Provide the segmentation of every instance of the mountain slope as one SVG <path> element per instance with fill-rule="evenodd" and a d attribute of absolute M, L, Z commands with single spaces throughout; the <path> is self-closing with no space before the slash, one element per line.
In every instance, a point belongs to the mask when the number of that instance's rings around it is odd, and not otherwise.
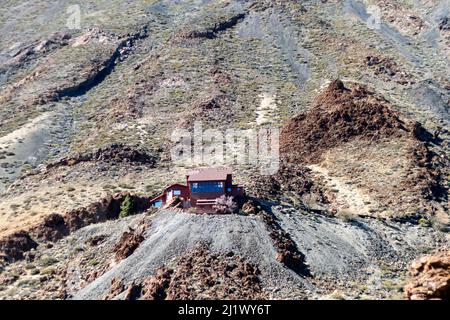
<path fill-rule="evenodd" d="M 184 262 L 197 259 L 197 249 L 226 268 L 233 263 L 244 269 L 250 264 L 248 295 L 278 298 L 323 298 L 330 295 L 354 298 L 397 298 L 409 262 L 425 253 L 448 249 L 449 106 L 450 102 L 448 0 L 421 2 L 380 0 L 362 1 L 195 0 L 89 1 L 6 1 L 0 9 L 0 251 L 4 258 L 0 268 L 0 297 L 5 298 L 123 298 L 140 288 L 143 297 L 166 281 L 173 284 L 163 288 L 175 296 L 186 293 L 173 291 L 175 278 L 185 284 L 198 278 L 182 279 Z M 150 199 L 170 183 L 183 182 L 189 166 L 171 162 L 172 133 L 179 128 L 192 132 L 195 121 L 201 121 L 204 129 L 255 130 L 269 126 L 280 129 L 280 170 L 272 176 L 263 176 L 253 164 L 233 165 L 235 179 L 246 186 L 247 193 L 268 208 L 256 215 L 201 216 L 172 212 L 144 213 L 147 208 L 139 208 L 133 217 L 118 220 L 118 208 L 126 193 L 134 199 Z M 118 264 L 113 250 L 129 227 L 146 232 L 136 251 Z M 64 264 L 74 268 L 73 274 L 59 273 L 54 271 Z M 227 282 L 231 291 L 237 282 L 232 271 Z M 99 244 L 104 256 L 99 260 L 92 242 Z M 79 251 L 71 249 L 71 243 L 83 243 Z M 209 291 L 194 292 L 201 297 Z M 297 272 L 310 269 L 310 275 Z M 217 279 L 212 271 L 208 279 Z M 225 255 L 232 250 L 234 258 Z"/>

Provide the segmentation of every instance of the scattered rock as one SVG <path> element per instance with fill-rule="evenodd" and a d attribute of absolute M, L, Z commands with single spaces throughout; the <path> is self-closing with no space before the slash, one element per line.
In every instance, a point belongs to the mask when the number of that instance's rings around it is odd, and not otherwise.
<path fill-rule="evenodd" d="M 445 31 L 446 31 L 450 30 L 450 19 L 449 17 L 446 17 L 442 18 L 439 22 L 439 29 Z"/>
<path fill-rule="evenodd" d="M 168 201 L 164 207 L 165 208 L 182 208 L 183 204 L 181 198 L 177 196 L 178 197 L 173 197 L 172 199 Z"/>
<path fill-rule="evenodd" d="M 88 241 L 90 246 L 96 246 L 103 242 L 108 237 L 105 235 L 98 235 L 89 239 L 89 241 Z"/>
<path fill-rule="evenodd" d="M 248 215 L 255 215 L 259 213 L 261 209 L 261 208 L 255 200 L 249 199 L 251 200 L 249 200 L 243 204 L 242 208 L 242 212 Z"/>
<path fill-rule="evenodd" d="M 105 198 L 97 202 L 91 204 L 86 207 L 74 209 L 62 215 L 58 214 L 53 214 L 44 218 L 42 222 L 30 228 L 30 233 L 38 239 L 44 241 L 56 241 L 62 239 L 70 233 L 89 225 L 110 220 L 118 219 L 120 212 L 120 208 L 123 201 L 128 196 L 133 204 L 131 214 L 135 214 L 144 212 L 150 208 L 150 198 L 146 197 L 142 197 L 125 192 L 113 195 L 109 195 Z M 101 239 L 96 240 L 101 241 Z"/>
<path fill-rule="evenodd" d="M 212 39 L 216 38 L 219 33 L 227 30 L 234 27 L 246 17 L 246 13 L 240 13 L 224 19 L 216 23 L 212 26 L 208 28 L 201 30 L 184 30 L 177 34 L 172 41 L 175 43 L 181 43 L 179 42 L 207 39 Z"/>
<path fill-rule="evenodd" d="M 383 74 L 381 75 L 386 75 L 390 77 L 392 77 L 396 75 L 398 71 L 398 67 L 397 65 L 393 60 L 385 58 L 381 59 L 375 56 L 369 56 L 367 57 L 366 58 L 366 62 L 368 66 L 374 68 L 375 70 L 375 74 L 378 75 Z"/>
<path fill-rule="evenodd" d="M 109 293 L 105 296 L 104 300 L 111 300 L 118 295 L 123 292 L 126 288 L 122 281 L 116 278 L 113 278 L 111 281 L 111 285 Z"/>
<path fill-rule="evenodd" d="M 128 288 L 125 298 L 132 300 L 138 299 L 143 300 L 181 300 L 220 299 L 266 299 L 267 295 L 262 288 L 259 277 L 260 272 L 256 267 L 233 254 L 221 254 L 210 252 L 206 245 L 202 245 L 178 259 L 172 267 L 162 267 L 156 270 L 155 276 L 146 279 L 139 284 L 133 283 Z M 117 292 L 122 290 L 116 290 L 116 281 L 111 286 L 111 291 Z"/>
<path fill-rule="evenodd" d="M 305 257 L 299 250 L 294 242 L 291 238 L 289 234 L 282 229 L 279 224 L 275 219 L 274 216 L 264 209 L 258 212 L 262 217 L 265 223 L 270 234 L 272 240 L 277 251 L 276 259 L 290 269 L 302 276 L 311 276 L 308 266 L 305 262 Z"/>
<path fill-rule="evenodd" d="M 289 164 L 281 161 L 280 167 L 277 173 L 273 175 L 267 176 L 256 175 L 250 180 L 248 190 L 255 198 L 280 201 L 282 200 L 290 202 L 294 199 L 287 198 L 288 193 L 293 193 L 302 203 L 303 205 L 307 204 L 302 200 L 305 197 L 314 199 L 318 206 L 322 206 L 328 204 L 328 199 L 319 185 L 314 180 L 311 174 L 311 170 L 300 164 Z"/>
<path fill-rule="evenodd" d="M 397 111 L 392 110 L 389 102 L 369 91 L 366 87 L 355 84 L 349 89 L 340 80 L 332 82 L 316 99 L 310 110 L 291 119 L 283 126 L 280 138 L 281 165 L 278 174 L 265 180 L 256 187 L 257 192 L 265 189 L 274 194 L 284 194 L 291 192 L 300 197 L 301 204 L 309 208 L 304 198 L 313 195 L 315 199 L 312 205 L 320 210 L 327 209 L 328 204 L 338 205 L 340 211 L 349 205 L 348 200 L 343 200 L 341 195 L 349 193 L 360 194 L 378 203 L 378 207 L 383 206 L 389 209 L 389 216 L 403 215 L 432 210 L 429 201 L 434 199 L 445 205 L 447 193 L 440 169 L 442 165 L 426 145 L 433 138 L 419 123 L 411 120 L 403 119 Z M 358 198 L 352 205 L 356 211 L 374 215 L 373 209 L 359 203 L 367 200 Z M 349 183 L 348 187 L 337 189 L 327 185 L 326 179 L 337 181 L 341 184 Z M 405 196 L 414 200 L 404 201 Z M 322 185 L 319 179 L 325 180 Z"/>
<path fill-rule="evenodd" d="M 141 299 L 144 300 L 164 300 L 166 299 L 171 300 L 170 298 L 168 299 L 166 290 L 169 289 L 172 280 L 173 270 L 165 268 L 161 268 L 156 271 L 156 275 L 153 277 L 145 280 L 142 285 L 141 294 L 142 294 Z"/>
<path fill-rule="evenodd" d="M 34 233 L 38 239 L 42 239 L 46 241 L 56 241 L 63 238 L 69 234 L 69 229 L 65 222 L 64 217 L 59 214 L 54 213 L 44 218 L 44 221 L 38 226 L 34 229 Z"/>
<path fill-rule="evenodd" d="M 217 199 L 216 198 L 216 202 L 213 206 L 213 209 L 215 214 L 232 214 L 237 212 L 238 210 L 238 206 L 233 197 L 229 197 L 225 195 L 224 195 Z"/>

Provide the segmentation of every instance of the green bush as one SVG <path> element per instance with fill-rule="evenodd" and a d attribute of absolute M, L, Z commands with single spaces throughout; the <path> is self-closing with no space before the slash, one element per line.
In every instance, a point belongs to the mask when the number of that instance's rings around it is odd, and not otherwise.
<path fill-rule="evenodd" d="M 124 218 L 131 215 L 133 211 L 133 203 L 132 199 L 128 194 L 123 201 L 120 208 L 119 218 Z"/>
<path fill-rule="evenodd" d="M 431 227 L 431 223 L 428 219 L 424 218 L 422 218 L 418 221 L 419 223 L 422 227 Z"/>
<path fill-rule="evenodd" d="M 42 267 L 48 267 L 58 262 L 58 260 L 52 257 L 44 257 L 38 261 L 38 264 Z"/>

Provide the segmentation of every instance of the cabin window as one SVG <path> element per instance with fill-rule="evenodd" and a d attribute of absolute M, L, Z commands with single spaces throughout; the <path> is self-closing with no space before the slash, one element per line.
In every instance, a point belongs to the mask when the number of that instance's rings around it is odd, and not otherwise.
<path fill-rule="evenodd" d="M 174 190 L 173 193 L 174 196 L 180 196 L 181 194 L 181 190 Z"/>
<path fill-rule="evenodd" d="M 162 206 L 162 201 L 160 200 L 155 202 L 154 203 L 154 207 L 157 207 L 158 208 Z"/>
<path fill-rule="evenodd" d="M 224 184 L 223 182 L 196 182 L 191 184 L 191 191 L 194 193 L 219 193 L 223 192 Z"/>
<path fill-rule="evenodd" d="M 228 192 L 232 192 L 232 188 L 227 188 L 227 190 Z"/>

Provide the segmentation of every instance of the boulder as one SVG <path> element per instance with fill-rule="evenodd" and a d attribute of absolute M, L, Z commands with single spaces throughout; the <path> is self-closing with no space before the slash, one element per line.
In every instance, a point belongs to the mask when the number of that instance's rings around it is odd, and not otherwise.
<path fill-rule="evenodd" d="M 431 299 L 448 300 L 450 299 L 450 251 L 446 251 L 432 256 L 427 256 L 423 257 L 418 260 L 413 262 L 410 267 L 409 272 L 411 279 L 409 283 L 405 287 L 405 293 L 407 298 L 411 300 L 427 300 Z"/>

